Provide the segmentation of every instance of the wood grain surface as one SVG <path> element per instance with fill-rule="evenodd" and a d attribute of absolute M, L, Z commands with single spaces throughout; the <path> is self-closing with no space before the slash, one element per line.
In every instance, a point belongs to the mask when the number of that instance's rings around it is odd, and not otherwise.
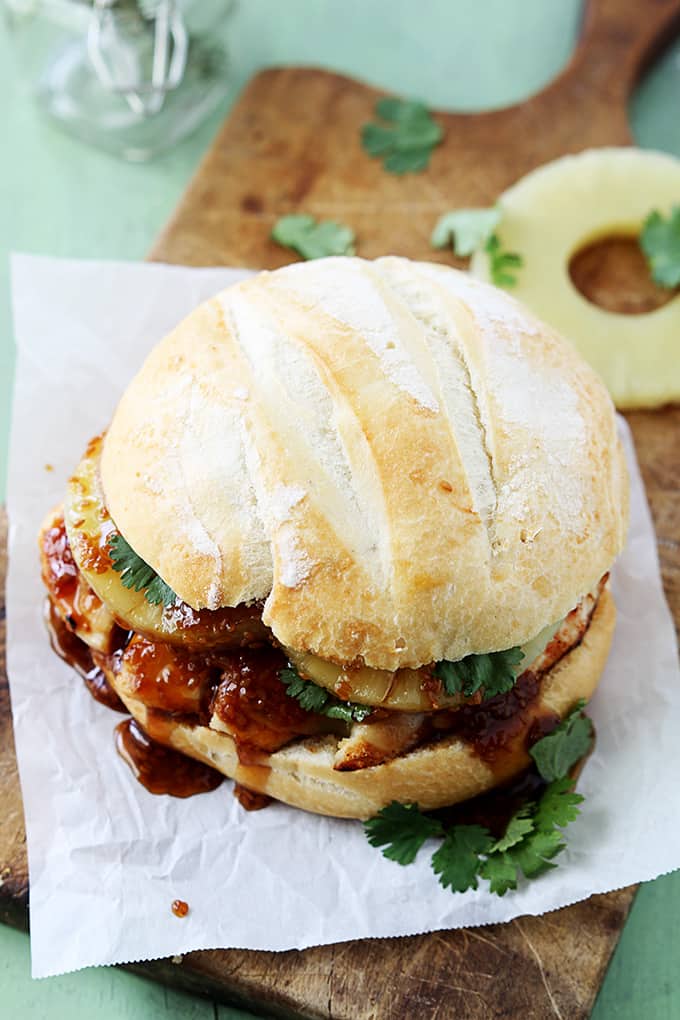
<path fill-rule="evenodd" d="M 270 226 L 283 213 L 299 210 L 349 223 L 357 230 L 359 253 L 370 257 L 390 253 L 455 262 L 448 253 L 431 251 L 428 237 L 439 213 L 459 205 L 490 205 L 498 193 L 534 166 L 560 155 L 594 145 L 631 144 L 626 115 L 626 98 L 650 57 L 680 24 L 680 0 L 592 0 L 587 9 L 581 40 L 569 67 L 542 93 L 522 105 L 484 115 L 437 114 L 447 132 L 426 174 L 394 178 L 361 151 L 358 134 L 380 93 L 356 81 L 316 70 L 288 69 L 263 72 L 254 78 L 227 120 L 150 257 L 155 260 L 195 265 L 224 264 L 271 268 L 290 262 L 290 254 L 269 241 Z M 635 892 L 628 888 L 537 918 L 522 918 L 510 924 L 391 940 L 369 940 L 282 954 L 233 951 L 191 953 L 178 962 L 158 961 L 133 967 L 147 976 L 279 1016 L 329 1017 L 356 1020 L 424 1017 L 584 1019 L 589 1013 Z M 680 623 L 680 408 L 629 415 L 657 530 L 665 588 L 676 622 Z M 27 875 L 24 832 L 4 670 L 4 606 L 0 605 L 0 920 L 27 927 Z M 631 288 L 622 296 L 613 285 L 607 299 L 611 308 L 631 306 Z M 0 530 L 0 550 L 5 550 L 4 530 Z"/>
<path fill-rule="evenodd" d="M 10 701 L 6 670 L 6 628 L 5 599 L 7 520 L 4 510 L 0 507 L 0 921 L 21 928 L 27 928 L 28 867 L 26 854 L 23 812 L 11 720 Z"/>

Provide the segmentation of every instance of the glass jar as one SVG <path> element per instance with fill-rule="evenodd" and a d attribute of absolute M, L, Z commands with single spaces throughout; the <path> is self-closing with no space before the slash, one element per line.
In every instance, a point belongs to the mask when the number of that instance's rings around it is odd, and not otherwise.
<path fill-rule="evenodd" d="M 73 134 L 112 153 L 136 161 L 146 160 L 177 143 L 213 112 L 226 93 L 229 84 L 227 40 L 229 23 L 236 0 L 29 0 L 0 0 L 12 35 L 12 46 L 20 76 L 26 79 L 40 107 Z"/>

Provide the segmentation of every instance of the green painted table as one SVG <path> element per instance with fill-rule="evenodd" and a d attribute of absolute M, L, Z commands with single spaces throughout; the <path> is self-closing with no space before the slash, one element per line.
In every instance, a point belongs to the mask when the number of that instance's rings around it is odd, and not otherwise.
<path fill-rule="evenodd" d="M 12 72 L 10 40 L 0 26 L 0 77 L 2 148 L 0 176 L 0 501 L 4 498 L 9 405 L 13 358 L 8 293 L 8 254 L 11 249 L 75 257 L 142 258 L 172 210 L 229 104 L 253 72 L 271 63 L 316 64 L 360 76 L 388 89 L 418 96 L 441 108 L 471 110 L 505 105 L 529 95 L 555 75 L 569 57 L 578 29 L 581 2 L 532 0 L 513 5 L 503 0 L 429 0 L 416 6 L 409 0 L 286 0 L 243 0 L 233 22 L 232 88 L 221 112 L 171 155 L 147 166 L 125 165 L 69 139 L 42 120 L 20 88 Z M 19 1018 L 149 1020 L 173 1017 L 228 1020 L 246 1014 L 167 990 L 119 970 L 105 968 L 40 982 L 30 981 L 27 937 L 0 926 L 0 993 L 4 1016 Z M 676 1020 L 680 1015 L 680 872 L 641 888 L 593 1013 L 594 1020 Z M 680 154 L 680 39 L 653 69 L 631 102 L 631 119 L 638 143 Z"/>

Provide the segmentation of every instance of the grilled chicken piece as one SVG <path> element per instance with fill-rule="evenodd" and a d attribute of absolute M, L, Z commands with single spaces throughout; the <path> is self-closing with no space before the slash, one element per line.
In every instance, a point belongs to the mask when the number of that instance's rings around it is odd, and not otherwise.
<path fill-rule="evenodd" d="M 340 771 L 353 771 L 377 765 L 407 752 L 420 743 L 431 730 L 431 721 L 425 713 L 408 713 L 394 712 L 384 719 L 373 722 L 354 723 L 349 737 L 340 741 L 334 761 L 334 769 Z"/>

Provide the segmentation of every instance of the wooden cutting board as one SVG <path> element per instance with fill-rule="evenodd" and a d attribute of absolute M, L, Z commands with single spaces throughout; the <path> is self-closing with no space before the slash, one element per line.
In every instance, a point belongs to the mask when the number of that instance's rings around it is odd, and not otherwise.
<path fill-rule="evenodd" d="M 680 0 L 590 0 L 576 53 L 566 70 L 539 95 L 518 106 L 482 115 L 437 114 L 447 133 L 425 174 L 395 178 L 361 152 L 359 127 L 370 118 L 379 92 L 358 82 L 321 71 L 295 68 L 263 72 L 254 78 L 231 113 L 151 255 L 154 260 L 195 265 L 221 264 L 271 268 L 287 263 L 292 257 L 268 239 L 273 222 L 283 213 L 299 210 L 349 223 L 357 232 L 359 253 L 368 257 L 392 253 L 453 263 L 450 253 L 432 251 L 428 243 L 432 226 L 442 211 L 464 205 L 490 205 L 501 191 L 541 162 L 591 146 L 631 144 L 626 114 L 626 98 L 646 64 L 680 24 Z M 588 1015 L 635 894 L 631 887 L 537 918 L 526 917 L 508 924 L 389 940 L 368 940 L 281 954 L 234 951 L 195 952 L 178 963 L 160 960 L 131 968 L 153 978 L 278 1016 L 372 1020 L 442 1017 L 580 1020 Z M 665 588 L 677 624 L 680 618 L 680 408 L 629 415 L 656 524 Z M 0 603 L 0 919 L 20 927 L 27 927 L 27 873 L 24 830 L 4 671 L 4 606 Z M 5 549 L 4 522 L 0 520 L 0 550 Z"/>

